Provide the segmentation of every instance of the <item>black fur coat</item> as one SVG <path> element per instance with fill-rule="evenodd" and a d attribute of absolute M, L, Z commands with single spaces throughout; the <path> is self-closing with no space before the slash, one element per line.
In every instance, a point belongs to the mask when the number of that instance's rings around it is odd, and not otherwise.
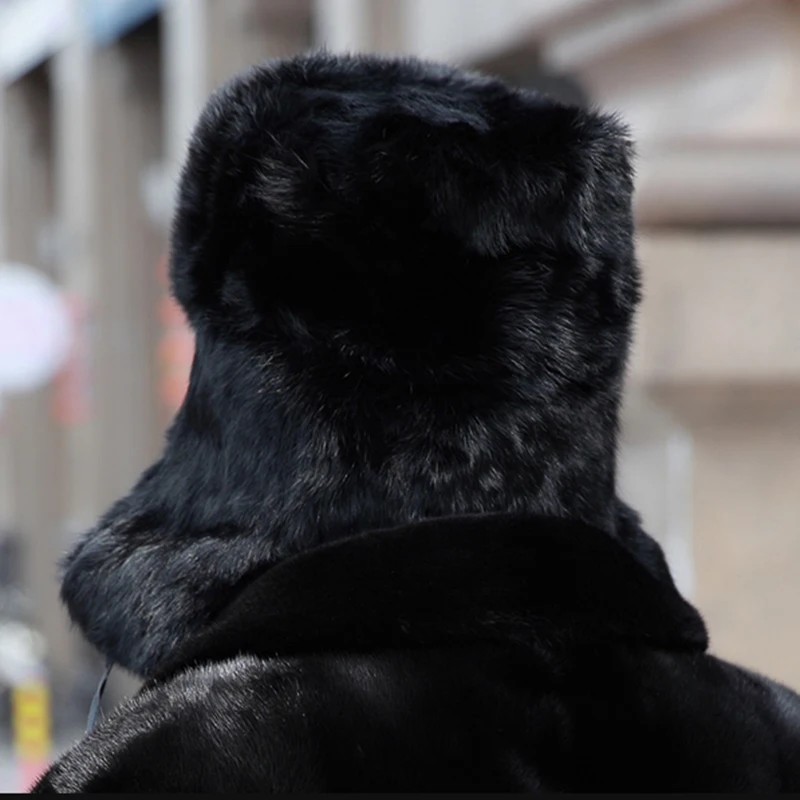
<path fill-rule="evenodd" d="M 439 790 L 800 790 L 800 700 L 789 690 L 708 655 L 705 624 L 676 590 L 660 550 L 614 493 L 617 416 L 639 283 L 633 248 L 630 143 L 616 119 L 507 87 L 498 81 L 419 61 L 317 54 L 261 65 L 215 93 L 198 123 L 183 174 L 172 239 L 172 285 L 195 330 L 197 346 L 188 395 L 169 433 L 163 456 L 78 544 L 65 560 L 62 594 L 71 616 L 100 652 L 146 679 L 145 688 L 54 764 L 36 792 Z"/>

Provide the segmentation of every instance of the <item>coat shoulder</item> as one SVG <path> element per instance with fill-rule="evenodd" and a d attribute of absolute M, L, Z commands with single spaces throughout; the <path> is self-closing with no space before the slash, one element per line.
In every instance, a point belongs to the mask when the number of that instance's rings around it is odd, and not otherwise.
<path fill-rule="evenodd" d="M 497 730 L 504 730 L 527 751 L 531 743 L 526 720 L 536 718 L 536 729 L 545 732 L 555 724 L 564 707 L 556 698 L 542 698 L 539 685 L 527 698 L 525 715 L 512 712 L 520 698 L 506 683 L 531 682 L 531 662 L 502 656 L 494 646 L 453 649 L 388 650 L 383 652 L 309 655 L 286 659 L 238 658 L 192 668 L 141 692 L 58 760 L 36 787 L 34 793 L 256 791 L 262 792 L 403 791 L 534 790 L 542 787 L 536 768 L 538 753 L 521 755 L 516 747 L 498 746 Z"/>
<path fill-rule="evenodd" d="M 533 659 L 517 650 L 487 645 L 473 647 L 308 655 L 285 659 L 242 657 L 191 668 L 140 693 L 62 757 L 41 781 L 33 793 L 134 792 L 240 792 L 431 791 L 650 790 L 654 785 L 676 791 L 783 791 L 800 789 L 800 698 L 786 688 L 708 655 L 621 645 L 553 663 Z"/>
<path fill-rule="evenodd" d="M 245 656 L 187 669 L 167 680 L 148 687 L 118 709 L 56 762 L 40 781 L 33 793 L 266 791 L 270 793 L 333 791 L 380 786 L 405 787 L 411 773 L 422 785 L 438 785 L 441 789 L 485 780 L 476 761 L 448 765 L 442 758 L 442 743 L 455 734 L 465 752 L 469 749 L 471 720 L 479 705 L 468 699 L 477 682 L 488 683 L 480 674 L 480 649 L 466 659 L 474 666 L 460 669 L 452 650 L 378 653 L 322 654 L 273 659 Z"/>
<path fill-rule="evenodd" d="M 317 680 L 304 659 L 274 660 L 243 657 L 190 669 L 161 684 L 147 688 L 119 708 L 56 762 L 35 787 L 34 793 L 70 793 L 127 791 L 199 792 L 231 790 L 310 791 L 317 789 L 314 770 L 316 748 L 307 710 L 318 690 Z"/>

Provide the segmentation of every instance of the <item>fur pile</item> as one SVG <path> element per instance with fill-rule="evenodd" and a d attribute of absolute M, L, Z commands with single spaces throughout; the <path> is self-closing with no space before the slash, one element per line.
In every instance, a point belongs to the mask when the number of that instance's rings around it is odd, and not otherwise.
<path fill-rule="evenodd" d="M 583 521 L 614 534 L 620 510 L 614 492 L 617 415 L 638 285 L 632 238 L 630 142 L 614 118 L 567 106 L 494 80 L 419 61 L 314 54 L 258 66 L 214 94 L 197 125 L 182 178 L 172 240 L 172 285 L 196 332 L 196 353 L 188 395 L 171 429 L 163 456 L 67 558 L 62 593 L 71 614 L 99 650 L 145 676 L 191 631 L 206 623 L 256 570 L 321 543 L 366 530 L 456 514 L 496 512 L 537 513 Z"/>

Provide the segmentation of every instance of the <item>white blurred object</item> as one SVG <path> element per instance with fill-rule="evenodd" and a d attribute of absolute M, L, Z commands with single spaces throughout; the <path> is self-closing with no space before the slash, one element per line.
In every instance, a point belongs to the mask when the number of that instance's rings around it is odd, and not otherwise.
<path fill-rule="evenodd" d="M 8 84 L 19 78 L 31 69 L 42 63 L 65 43 L 69 34 L 71 17 L 71 0 L 10 0 L 0 5 L 0 75 Z"/>
<path fill-rule="evenodd" d="M 689 431 L 631 386 L 623 413 L 623 426 L 618 463 L 618 490 L 621 497 L 628 502 L 640 513 L 645 530 L 660 543 L 678 589 L 688 600 L 693 597 L 695 586 L 694 561 L 693 556 L 692 485 L 693 444 Z"/>
<path fill-rule="evenodd" d="M 11 620 L 1 620 L 0 625 L 0 682 L 6 686 L 15 686 L 23 684 L 40 671 L 45 657 L 45 644 L 43 636 L 22 622 Z"/>
<path fill-rule="evenodd" d="M 1 263 L 0 268 L 0 393 L 29 391 L 40 387 L 52 378 L 65 361 L 69 353 L 73 334 L 68 308 L 56 285 L 40 272 L 30 267 L 14 263 Z"/>

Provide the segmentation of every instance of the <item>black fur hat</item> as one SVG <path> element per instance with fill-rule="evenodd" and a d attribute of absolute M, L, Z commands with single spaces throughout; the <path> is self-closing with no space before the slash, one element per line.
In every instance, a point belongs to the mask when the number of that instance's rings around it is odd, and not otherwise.
<path fill-rule="evenodd" d="M 211 98 L 196 128 L 182 178 L 172 240 L 173 287 L 196 332 L 197 350 L 187 397 L 170 431 L 163 456 L 67 558 L 63 596 L 74 618 L 98 648 L 139 673 L 149 674 L 186 633 L 204 623 L 247 575 L 267 562 L 333 537 L 424 518 L 475 512 L 521 511 L 581 519 L 612 532 L 616 521 L 615 456 L 618 409 L 638 284 L 632 237 L 630 142 L 617 120 L 455 69 L 410 59 L 314 54 L 262 65 L 232 80 Z"/>

